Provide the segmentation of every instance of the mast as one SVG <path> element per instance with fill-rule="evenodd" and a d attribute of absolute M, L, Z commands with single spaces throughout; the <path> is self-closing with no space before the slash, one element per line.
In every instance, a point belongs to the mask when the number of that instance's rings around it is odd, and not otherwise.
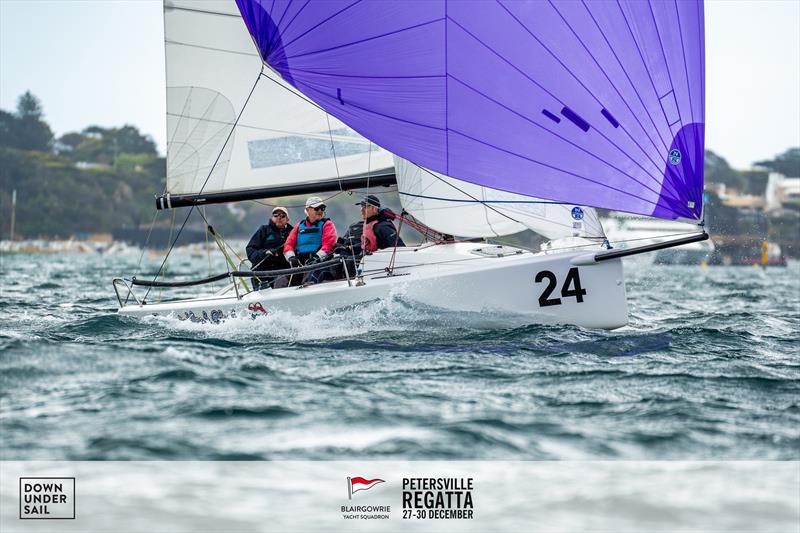
<path fill-rule="evenodd" d="M 17 193 L 16 189 L 12 190 L 11 210 L 10 233 L 10 240 L 13 241 L 15 236 L 15 217 L 16 213 Z"/>

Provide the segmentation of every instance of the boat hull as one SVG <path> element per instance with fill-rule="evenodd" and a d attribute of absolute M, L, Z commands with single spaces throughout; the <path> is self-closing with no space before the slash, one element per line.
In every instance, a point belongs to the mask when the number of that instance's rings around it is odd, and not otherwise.
<path fill-rule="evenodd" d="M 622 263 L 618 260 L 579 266 L 572 265 L 571 258 L 585 256 L 586 251 L 552 254 L 535 254 L 512 248 L 470 243 L 455 243 L 428 247 L 397 249 L 391 275 L 385 270 L 392 263 L 392 251 L 381 251 L 367 257 L 362 265 L 363 278 L 323 283 L 301 288 L 267 289 L 238 296 L 210 297 L 142 305 L 126 305 L 119 310 L 120 314 L 133 316 L 170 315 L 182 320 L 220 322 L 231 316 L 255 316 L 286 312 L 300 316 L 321 309 L 339 309 L 395 295 L 430 306 L 455 311 L 520 315 L 524 323 L 567 323 L 593 328 L 615 329 L 627 323 L 627 308 Z"/>

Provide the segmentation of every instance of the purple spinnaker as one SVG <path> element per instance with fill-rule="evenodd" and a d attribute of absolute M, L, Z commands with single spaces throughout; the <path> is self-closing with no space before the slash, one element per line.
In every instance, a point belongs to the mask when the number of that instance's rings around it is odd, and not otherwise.
<path fill-rule="evenodd" d="M 238 7 L 264 61 L 288 82 L 333 115 L 380 146 L 419 165 L 479 185 L 547 199 L 673 219 L 701 220 L 702 211 L 704 135 L 704 31 L 702 0 L 626 1 L 612 2 L 546 1 L 396 0 L 389 2 L 362 0 L 237 0 Z"/>

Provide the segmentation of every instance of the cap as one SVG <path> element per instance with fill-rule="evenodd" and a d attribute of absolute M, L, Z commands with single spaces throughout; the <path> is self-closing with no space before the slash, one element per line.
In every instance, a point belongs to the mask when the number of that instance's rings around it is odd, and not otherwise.
<path fill-rule="evenodd" d="M 325 205 L 322 199 L 321 198 L 316 196 L 312 196 L 307 199 L 305 205 L 306 209 L 310 207 L 314 208 Z"/>
<path fill-rule="evenodd" d="M 367 195 L 358 203 L 354 205 L 364 206 L 369 205 L 379 208 L 381 207 L 381 203 L 379 198 L 374 195 Z"/>
<path fill-rule="evenodd" d="M 289 214 L 286 208 L 278 206 L 273 209 L 272 212 L 273 215 L 278 212 L 282 212 L 284 214 L 288 217 Z"/>

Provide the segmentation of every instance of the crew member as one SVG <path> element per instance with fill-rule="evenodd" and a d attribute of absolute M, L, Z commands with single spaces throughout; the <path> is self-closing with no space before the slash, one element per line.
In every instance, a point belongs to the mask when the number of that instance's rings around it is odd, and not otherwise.
<path fill-rule="evenodd" d="M 271 217 L 268 224 L 262 225 L 251 238 L 246 248 L 247 257 L 252 266 L 251 270 L 255 272 L 278 270 L 289 268 L 289 264 L 283 254 L 284 244 L 293 227 L 288 222 L 288 211 L 283 207 L 275 207 L 272 211 Z M 255 290 L 264 289 L 270 287 L 278 288 L 288 286 L 288 277 L 282 276 L 280 277 L 263 277 L 253 278 L 252 283 Z"/>
<path fill-rule="evenodd" d="M 332 253 L 337 241 L 337 233 L 333 222 L 325 216 L 326 206 L 320 197 L 313 196 L 308 198 L 305 205 L 306 218 L 295 226 L 289 235 L 284 246 L 284 255 L 290 266 L 295 267 L 302 265 L 308 266 L 327 260 Z M 306 273 L 302 281 L 304 285 L 317 283 L 331 278 L 329 268 Z"/>
<path fill-rule="evenodd" d="M 349 226 L 343 238 L 338 239 L 336 250 L 344 259 L 350 277 L 355 276 L 357 270 L 356 266 L 365 253 L 372 253 L 377 250 L 397 246 L 405 246 L 395 227 L 391 217 L 381 208 L 380 200 L 374 195 L 368 195 L 363 198 L 361 202 L 354 204 L 361 207 L 361 220 L 355 222 Z M 337 280 L 345 277 L 344 268 L 340 265 L 334 268 L 334 275 Z"/>
<path fill-rule="evenodd" d="M 361 244 L 362 252 L 366 254 L 370 254 L 378 250 L 396 246 L 401 247 L 405 246 L 394 225 L 391 218 L 381 209 L 381 204 L 379 198 L 374 195 L 367 195 L 361 202 L 357 203 L 361 208 L 361 213 L 364 223 L 361 238 Z"/>

